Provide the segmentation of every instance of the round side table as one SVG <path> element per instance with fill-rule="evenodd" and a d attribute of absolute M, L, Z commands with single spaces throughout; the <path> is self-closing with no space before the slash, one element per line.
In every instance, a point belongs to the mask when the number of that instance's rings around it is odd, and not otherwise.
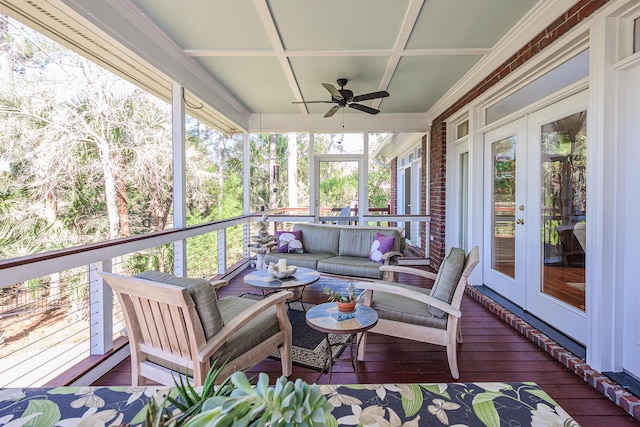
<path fill-rule="evenodd" d="M 320 274 L 315 270 L 309 268 L 299 267 L 296 272 L 292 277 L 280 279 L 271 277 L 266 269 L 259 269 L 246 275 L 243 280 L 245 284 L 261 289 L 264 296 L 266 291 L 268 293 L 283 290 L 290 290 L 299 289 L 299 296 L 287 302 L 300 301 L 303 309 L 305 309 L 304 304 L 302 299 L 304 290 L 306 286 L 318 281 Z"/>
<path fill-rule="evenodd" d="M 332 368 L 335 363 L 337 358 L 334 359 L 331 350 L 332 346 L 340 346 L 344 347 L 349 346 L 350 350 L 350 359 L 344 360 L 350 360 L 358 382 L 360 382 L 357 359 L 359 343 L 358 334 L 366 331 L 375 326 L 378 321 L 378 316 L 376 311 L 365 305 L 360 304 L 356 305 L 355 311 L 351 313 L 344 313 L 339 311 L 335 302 L 330 302 L 317 305 L 313 307 L 306 312 L 306 322 L 312 328 L 325 334 L 326 344 L 326 353 L 325 366 L 318 377 L 317 382 L 324 373 L 328 373 L 328 383 L 331 383 Z M 349 342 L 331 344 L 329 338 L 329 334 L 348 334 L 351 336 Z"/>

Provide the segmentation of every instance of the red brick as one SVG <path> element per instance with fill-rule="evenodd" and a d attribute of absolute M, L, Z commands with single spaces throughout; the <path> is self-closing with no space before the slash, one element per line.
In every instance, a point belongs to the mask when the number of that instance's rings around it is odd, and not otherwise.
<path fill-rule="evenodd" d="M 547 32 L 552 31 L 558 28 L 567 21 L 567 14 L 564 14 L 558 18 L 545 29 Z"/>
<path fill-rule="evenodd" d="M 586 2 L 585 6 L 579 11 L 579 16 L 580 20 L 582 20 L 589 16 L 598 9 L 609 1 L 610 0 L 591 0 L 593 1 Z"/>
<path fill-rule="evenodd" d="M 628 393 L 621 394 L 618 402 L 619 406 L 627 412 L 631 414 L 633 413 L 633 407 L 636 405 L 640 405 L 640 399 L 632 394 L 627 392 Z"/>
<path fill-rule="evenodd" d="M 570 17 L 578 14 L 579 10 L 585 5 L 583 4 L 587 2 L 583 0 L 584 1 L 580 1 L 575 4 L 567 11 L 567 15 Z"/>

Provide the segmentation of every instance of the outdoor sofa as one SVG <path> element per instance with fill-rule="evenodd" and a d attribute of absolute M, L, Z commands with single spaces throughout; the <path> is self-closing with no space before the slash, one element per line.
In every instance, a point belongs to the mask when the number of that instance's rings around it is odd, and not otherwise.
<path fill-rule="evenodd" d="M 383 272 L 379 270 L 381 265 L 396 265 L 404 247 L 404 242 L 401 228 L 393 227 L 366 227 L 343 225 L 304 223 L 295 223 L 292 228 L 291 232 L 276 232 L 277 247 L 265 255 L 266 266 L 271 262 L 277 263 L 281 259 L 286 259 L 288 265 L 310 268 L 322 273 L 365 278 L 379 279 L 383 278 Z M 288 248 L 283 243 L 288 234 L 292 234 L 301 240 L 294 246 L 291 241 Z M 385 243 L 391 245 L 385 251 Z M 380 244 L 374 244 L 374 240 L 379 240 Z M 376 253 L 375 248 L 384 250 Z"/>

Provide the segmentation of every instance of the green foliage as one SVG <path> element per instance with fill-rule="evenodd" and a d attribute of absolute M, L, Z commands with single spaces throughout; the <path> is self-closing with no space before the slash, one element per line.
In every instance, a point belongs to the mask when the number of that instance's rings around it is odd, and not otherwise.
<path fill-rule="evenodd" d="M 294 383 L 283 377 L 278 378 L 274 387 L 268 385 L 269 378 L 266 374 L 260 373 L 257 385 L 253 387 L 242 372 L 236 372 L 231 377 L 231 382 L 235 388 L 228 397 L 214 397 L 207 400 L 202 407 L 202 412 L 186 423 L 184 427 L 217 426 L 269 426 L 274 427 L 297 426 L 332 426 L 338 424 L 331 414 L 332 406 L 321 392 L 317 385 L 310 385 L 299 379 Z"/>
<path fill-rule="evenodd" d="M 349 281 L 347 287 L 344 292 L 334 290 L 328 287 L 323 288 L 323 293 L 328 295 L 328 300 L 334 302 L 350 302 L 355 300 L 356 296 L 355 287 L 353 282 Z"/>
<path fill-rule="evenodd" d="M 145 427 L 252 426 L 270 426 L 274 427 L 295 426 L 337 426 L 337 422 L 331 414 L 333 407 L 322 393 L 317 385 L 310 385 L 299 379 L 294 383 L 283 377 L 277 379 L 275 386 L 269 386 L 269 376 L 261 372 L 256 387 L 252 386 L 243 372 L 236 372 L 215 386 L 226 363 L 217 368 L 215 361 L 207 375 L 201 388 L 193 388 L 185 377 L 179 376 L 176 382 L 177 397 L 168 396 L 160 405 L 153 399 L 148 402 Z M 167 406 L 170 402 L 177 410 L 170 412 Z"/>

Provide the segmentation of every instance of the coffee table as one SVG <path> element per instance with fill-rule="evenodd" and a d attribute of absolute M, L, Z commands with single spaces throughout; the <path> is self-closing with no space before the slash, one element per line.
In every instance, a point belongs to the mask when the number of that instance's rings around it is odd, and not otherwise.
<path fill-rule="evenodd" d="M 378 321 L 378 315 L 375 310 L 365 305 L 357 304 L 354 312 L 348 313 L 339 312 L 335 302 L 318 304 L 307 311 L 305 316 L 307 324 L 312 328 L 325 334 L 326 346 L 326 358 L 325 366 L 318 377 L 316 383 L 325 372 L 329 373 L 328 384 L 331 384 L 332 368 L 335 363 L 337 358 L 333 359 L 331 347 L 334 346 L 350 347 L 350 359 L 339 359 L 351 361 L 358 383 L 360 382 L 357 359 L 358 349 L 359 345 L 358 334 L 366 331 L 375 326 Z M 330 343 L 329 334 L 350 334 L 351 338 L 348 343 Z"/>
<path fill-rule="evenodd" d="M 287 290 L 291 289 L 295 290 L 299 289 L 299 296 L 288 302 L 300 301 L 303 310 L 306 310 L 302 299 L 303 293 L 306 286 L 315 282 L 319 279 L 320 273 L 313 269 L 301 267 L 298 267 L 296 273 L 292 276 L 288 278 L 278 279 L 270 276 L 267 269 L 259 269 L 244 276 L 244 282 L 245 284 L 259 288 L 262 290 L 263 295 L 281 290 Z"/>

